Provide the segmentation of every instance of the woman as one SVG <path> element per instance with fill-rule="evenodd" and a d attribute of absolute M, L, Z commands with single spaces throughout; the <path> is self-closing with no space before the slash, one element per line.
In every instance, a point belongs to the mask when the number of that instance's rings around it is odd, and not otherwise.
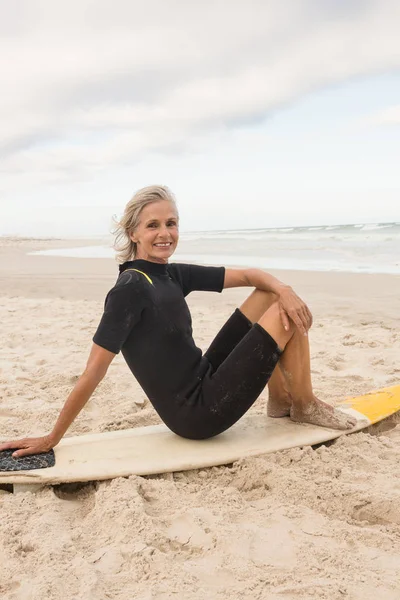
<path fill-rule="evenodd" d="M 168 263 L 178 244 L 178 213 L 174 198 L 167 187 L 151 186 L 139 190 L 128 204 L 116 231 L 119 246 L 120 274 L 115 285 L 107 295 L 103 316 L 93 339 L 93 344 L 86 367 L 67 400 L 51 433 L 41 438 L 27 438 L 1 444 L 0 449 L 20 449 L 12 455 L 18 457 L 45 452 L 56 446 L 106 374 L 108 367 L 117 353 L 121 350 L 128 365 L 166 425 L 180 436 L 195 439 L 212 437 L 231 427 L 251 407 L 268 382 L 269 392 L 268 415 L 272 417 L 290 416 L 292 420 L 341 429 L 352 428 L 356 420 L 314 397 L 311 383 L 309 343 L 307 333 L 312 323 L 311 312 L 290 287 L 260 269 L 232 269 Z M 232 314 L 203 356 L 193 341 L 190 313 L 184 297 L 193 290 L 215 291 L 243 285 L 255 288 L 242 305 Z"/>

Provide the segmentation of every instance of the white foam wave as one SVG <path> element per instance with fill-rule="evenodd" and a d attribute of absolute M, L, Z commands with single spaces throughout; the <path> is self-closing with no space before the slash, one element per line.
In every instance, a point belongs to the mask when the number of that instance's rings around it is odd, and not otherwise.
<path fill-rule="evenodd" d="M 365 224 L 362 229 L 364 231 L 371 231 L 378 230 L 386 228 L 391 227 L 394 225 L 392 224 Z"/>
<path fill-rule="evenodd" d="M 380 223 L 376 224 L 359 224 L 340 226 L 265 229 L 200 232 L 190 232 L 182 235 L 178 253 L 172 259 L 208 263 L 213 260 L 215 264 L 246 265 L 264 268 L 318 270 L 330 270 L 360 272 L 398 273 L 400 252 L 400 223 Z M 31 254 L 77 258 L 114 258 L 114 250 L 103 241 L 103 245 L 42 250 Z"/>

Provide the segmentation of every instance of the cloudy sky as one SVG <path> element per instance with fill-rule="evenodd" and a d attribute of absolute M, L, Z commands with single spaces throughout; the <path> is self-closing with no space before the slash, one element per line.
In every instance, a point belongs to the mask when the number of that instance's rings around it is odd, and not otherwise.
<path fill-rule="evenodd" d="M 299 225 L 400 221 L 400 1 L 391 0 L 145 0 L 0 0 L 0 234 L 43 235 L 104 234 L 109 230 L 111 216 L 119 213 L 137 188 L 154 183 L 168 184 L 177 196 L 183 231 Z"/>

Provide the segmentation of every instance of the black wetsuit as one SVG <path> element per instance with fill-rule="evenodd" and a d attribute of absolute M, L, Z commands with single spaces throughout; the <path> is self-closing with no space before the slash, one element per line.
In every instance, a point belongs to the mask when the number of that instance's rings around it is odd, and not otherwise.
<path fill-rule="evenodd" d="M 114 353 L 121 351 L 129 367 L 164 422 L 173 431 L 183 437 L 201 439 L 214 436 L 230 427 L 250 408 L 265 386 L 280 356 L 280 350 L 270 335 L 258 324 L 254 325 L 237 309 L 220 331 L 205 354 L 196 346 L 192 336 L 192 320 L 184 297 L 194 290 L 222 292 L 225 272 L 224 267 L 210 267 L 174 263 L 160 264 L 140 259 L 127 262 L 120 266 L 120 274 L 115 286 L 107 294 L 103 316 L 93 339 L 95 343 Z"/>

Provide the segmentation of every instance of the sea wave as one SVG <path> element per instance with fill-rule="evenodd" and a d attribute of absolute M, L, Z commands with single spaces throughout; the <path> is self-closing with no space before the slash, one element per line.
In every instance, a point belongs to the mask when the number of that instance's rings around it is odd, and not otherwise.
<path fill-rule="evenodd" d="M 207 264 L 221 264 L 259 267 L 265 269 L 283 269 L 358 272 L 373 273 L 400 273 L 400 222 L 389 223 L 361 224 L 311 227 L 256 229 L 182 233 L 178 251 L 173 257 L 173 261 L 195 262 Z M 42 255 L 63 256 L 73 258 L 114 258 L 113 248 L 103 245 L 82 247 L 50 249 L 32 253 Z"/>

